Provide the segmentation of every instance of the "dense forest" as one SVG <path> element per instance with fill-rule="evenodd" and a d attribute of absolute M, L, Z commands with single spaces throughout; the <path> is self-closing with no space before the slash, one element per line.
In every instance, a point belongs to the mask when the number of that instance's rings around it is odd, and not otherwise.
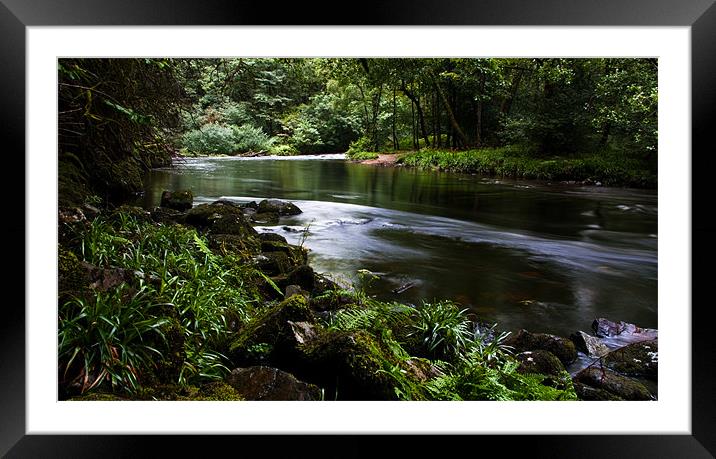
<path fill-rule="evenodd" d="M 375 152 L 418 151 L 439 152 L 462 150 L 474 152 L 457 165 L 451 156 L 427 155 L 408 157 L 406 164 L 442 166 L 460 170 L 549 179 L 551 173 L 529 176 L 529 164 L 542 165 L 545 160 L 564 161 L 564 178 L 584 179 L 578 168 L 596 169 L 604 174 L 603 180 L 618 185 L 655 186 L 657 155 L 657 59 L 325 59 L 110 59 L 61 60 L 59 67 L 60 87 L 60 154 L 76 156 L 76 166 L 104 172 L 112 167 L 91 167 L 96 163 L 120 161 L 127 176 L 123 185 L 110 184 L 106 177 L 91 177 L 94 183 L 112 194 L 137 188 L 139 170 L 166 162 L 171 154 L 301 154 L 347 152 L 357 159 L 375 157 Z M 484 158 L 516 163 L 510 168 L 478 163 Z M 113 151 L 106 151 L 105 145 L 114 145 Z"/>
<path fill-rule="evenodd" d="M 245 202 L 209 195 L 214 202 L 197 201 L 191 189 L 164 189 L 160 205 L 136 206 L 148 172 L 156 168 L 172 170 L 192 158 L 210 156 L 283 156 L 343 153 L 352 161 L 384 160 L 405 170 L 468 173 L 459 180 L 476 182 L 479 177 L 505 177 L 582 185 L 656 188 L 657 163 L 657 59 L 378 58 L 72 59 L 58 61 L 58 180 L 59 184 L 58 303 L 58 387 L 61 400 L 652 400 L 656 393 L 631 377 L 656 378 L 656 330 L 599 319 L 592 324 L 598 338 L 612 337 L 631 327 L 617 354 L 582 330 L 569 338 L 523 330 L 512 334 L 482 320 L 453 299 L 425 299 L 419 305 L 376 297 L 368 291 L 380 277 L 367 269 L 358 270 L 352 286 L 315 271 L 309 262 L 310 222 L 303 230 L 278 224 L 303 212 L 295 204 L 267 195 Z M 439 195 L 436 176 L 402 176 L 413 197 L 426 182 Z M 604 221 L 615 211 L 600 206 L 575 210 L 578 219 Z M 522 200 L 515 212 L 527 219 L 551 209 Z M 574 377 L 567 370 L 579 353 L 594 361 Z M 530 280 L 546 275 L 532 265 L 519 266 L 515 275 Z M 508 292 L 501 296 L 523 308 L 540 302 Z M 345 181 L 365 177 L 356 169 L 336 175 Z M 338 221 L 340 225 L 371 223 L 371 218 Z M 460 201 L 433 195 L 433 204 Z M 400 293 L 417 285 L 410 281 L 392 291 Z M 626 219 L 641 230 L 651 223 Z M 568 287 L 548 279 L 549 290 Z M 612 268 L 602 265 L 597 276 L 607 276 Z M 645 216 L 655 208 L 632 206 Z M 638 253 L 649 267 L 650 253 Z M 464 198 L 473 188 L 453 192 Z M 647 248 L 657 236 L 648 235 Z"/>

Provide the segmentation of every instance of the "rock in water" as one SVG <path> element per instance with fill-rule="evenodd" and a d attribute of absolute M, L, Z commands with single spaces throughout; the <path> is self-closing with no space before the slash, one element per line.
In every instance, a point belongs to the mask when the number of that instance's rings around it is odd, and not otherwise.
<path fill-rule="evenodd" d="M 658 378 L 658 340 L 655 339 L 631 344 L 608 353 L 604 358 L 604 364 L 611 369 L 625 375 L 632 376 L 639 376 L 654 380 Z"/>
<path fill-rule="evenodd" d="M 190 209 L 193 204 L 193 195 L 191 190 L 175 191 L 170 191 L 166 190 L 162 192 L 160 207 L 163 207 L 183 211 Z"/>
<path fill-rule="evenodd" d="M 601 357 L 609 353 L 609 349 L 599 338 L 589 335 L 583 331 L 579 331 L 569 336 L 574 343 L 577 349 L 589 356 L 597 357 Z"/>
<path fill-rule="evenodd" d="M 231 386 L 247 400 L 254 401 L 315 401 L 321 399 L 321 391 L 317 386 L 300 381 L 291 374 L 278 369 L 264 366 L 253 366 L 253 367 L 233 369 L 226 382 Z"/>
<path fill-rule="evenodd" d="M 267 199 L 260 202 L 257 210 L 259 214 L 264 213 L 276 213 L 281 216 L 297 215 L 303 212 L 297 206 L 290 202 L 274 199 Z"/>

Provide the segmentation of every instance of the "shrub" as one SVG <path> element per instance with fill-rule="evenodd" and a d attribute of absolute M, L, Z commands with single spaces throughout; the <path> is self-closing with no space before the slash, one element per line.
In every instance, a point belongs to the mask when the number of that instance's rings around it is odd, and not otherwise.
<path fill-rule="evenodd" d="M 240 152 L 252 152 L 269 151 L 276 139 L 270 137 L 260 128 L 247 124 L 236 127 L 231 127 L 235 144 L 235 151 Z"/>
<path fill-rule="evenodd" d="M 182 145 L 190 151 L 203 154 L 229 154 L 237 152 L 237 146 L 234 131 L 229 127 L 217 124 L 207 124 L 198 129 L 189 131 L 182 136 Z"/>

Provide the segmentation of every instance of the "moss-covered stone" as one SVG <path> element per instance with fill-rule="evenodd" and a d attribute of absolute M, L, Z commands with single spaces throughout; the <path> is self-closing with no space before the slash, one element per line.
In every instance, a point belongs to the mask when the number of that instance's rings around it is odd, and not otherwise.
<path fill-rule="evenodd" d="M 245 238 L 253 238 L 258 235 L 257 231 L 251 226 L 246 218 L 242 215 L 223 215 L 212 220 L 211 227 L 211 232 L 215 234 L 226 234 L 238 236 Z"/>
<path fill-rule="evenodd" d="M 288 322 L 314 322 L 315 318 L 305 298 L 299 295 L 295 295 L 275 305 L 268 308 L 247 324 L 238 332 L 236 337 L 229 346 L 229 352 L 234 363 L 240 366 L 257 363 L 254 351 L 257 345 L 265 344 L 269 346 L 270 350 L 263 360 L 279 363 L 289 360 L 296 354 L 296 344 L 291 326 Z"/>
<path fill-rule="evenodd" d="M 333 332 L 324 334 L 303 348 L 306 364 L 297 375 L 307 381 L 313 382 L 325 388 L 328 399 L 351 400 L 396 400 L 397 396 L 395 391 L 396 383 L 388 372 L 394 367 L 399 366 L 399 362 L 390 353 L 385 351 L 379 342 L 366 331 L 354 331 L 352 332 Z"/>
<path fill-rule="evenodd" d="M 256 225 L 267 226 L 271 226 L 279 224 L 279 214 L 274 212 L 263 212 L 261 213 L 256 213 L 248 214 L 252 223 Z"/>
<path fill-rule="evenodd" d="M 268 253 L 261 253 L 256 259 L 258 269 L 259 269 L 271 276 L 282 274 L 288 274 L 296 264 L 295 261 L 284 252 L 270 252 Z"/>
<path fill-rule="evenodd" d="M 261 201 L 258 205 L 258 213 L 275 213 L 282 216 L 296 215 L 302 213 L 302 212 L 296 205 L 291 202 L 273 199 L 267 199 Z"/>
<path fill-rule="evenodd" d="M 166 190 L 163 191 L 161 196 L 160 207 L 174 209 L 180 211 L 184 211 L 190 209 L 193 204 L 193 194 L 191 190 L 172 191 Z"/>
<path fill-rule="evenodd" d="M 504 344 L 513 347 L 516 352 L 543 350 L 549 351 L 557 357 L 562 363 L 566 365 L 576 360 L 577 356 L 575 345 L 571 340 L 554 335 L 541 333 L 532 333 L 523 329 L 517 333 L 509 337 Z"/>
<path fill-rule="evenodd" d="M 265 232 L 258 235 L 259 239 L 262 243 L 265 242 L 276 242 L 280 243 L 287 244 L 287 242 L 286 238 L 276 233 Z"/>
<path fill-rule="evenodd" d="M 654 380 L 658 379 L 658 339 L 655 339 L 631 344 L 611 352 L 604 357 L 603 361 L 606 366 L 619 373 L 629 376 L 639 376 Z"/>
<path fill-rule="evenodd" d="M 58 246 L 58 287 L 60 299 L 66 295 L 87 288 L 89 280 L 86 271 L 75 254 L 61 246 Z"/>
<path fill-rule="evenodd" d="M 174 209 L 162 207 L 155 207 L 151 212 L 151 217 L 153 221 L 158 223 L 167 224 L 182 223 L 186 215 L 186 213 Z"/>
<path fill-rule="evenodd" d="M 603 389 L 597 388 L 578 382 L 574 382 L 573 385 L 575 392 L 579 400 L 586 401 L 622 401 L 623 399 Z"/>
<path fill-rule="evenodd" d="M 315 286 L 315 274 L 312 268 L 307 265 L 301 265 L 290 272 L 287 277 L 288 285 L 297 285 L 309 292 L 313 291 Z"/>
<path fill-rule="evenodd" d="M 128 205 L 125 204 L 118 207 L 110 214 L 110 218 L 118 222 L 121 217 L 127 215 L 132 217 L 138 221 L 144 223 L 148 223 L 152 222 L 151 213 L 141 207 Z"/>
<path fill-rule="evenodd" d="M 260 248 L 257 240 L 254 238 L 230 234 L 211 234 L 208 238 L 210 248 L 220 255 L 233 254 L 240 256 L 243 260 L 247 260 L 249 257 L 258 253 Z"/>
<path fill-rule="evenodd" d="M 523 374 L 540 374 L 550 376 L 559 376 L 565 371 L 565 367 L 559 359 L 549 351 L 539 350 L 527 351 L 515 355 L 516 360 L 520 362 L 520 366 L 518 367 L 517 371 Z"/>
<path fill-rule="evenodd" d="M 129 398 L 123 397 L 115 394 L 98 392 L 90 392 L 85 394 L 77 396 L 72 397 L 67 400 L 72 401 L 123 401 L 132 400 Z"/>
<path fill-rule="evenodd" d="M 321 399 L 320 387 L 300 381 L 293 375 L 280 369 L 264 366 L 253 366 L 248 368 L 238 368 L 233 370 L 227 378 L 228 383 L 247 400 L 258 401 L 316 401 Z"/>
<path fill-rule="evenodd" d="M 351 307 L 358 302 L 357 295 L 353 292 L 339 289 L 325 291 L 319 295 L 313 296 L 310 301 L 310 304 L 313 309 L 317 311 L 334 311 L 340 309 Z"/>
<path fill-rule="evenodd" d="M 580 383 L 596 388 L 604 390 L 612 394 L 625 400 L 652 400 L 652 396 L 646 387 L 639 382 L 630 378 L 620 375 L 613 371 L 607 368 L 593 367 L 588 367 L 581 371 L 574 377 L 574 381 Z"/>
<path fill-rule="evenodd" d="M 226 382 L 220 381 L 203 384 L 199 389 L 198 394 L 190 400 L 201 401 L 242 401 L 246 399 L 236 389 Z"/>
<path fill-rule="evenodd" d="M 189 210 L 186 215 L 185 220 L 186 223 L 200 228 L 208 228 L 212 226 L 213 221 L 223 216 L 227 216 L 231 215 L 240 217 L 243 216 L 241 209 L 233 205 L 221 203 L 213 203 L 211 204 L 202 204 L 194 207 Z"/>

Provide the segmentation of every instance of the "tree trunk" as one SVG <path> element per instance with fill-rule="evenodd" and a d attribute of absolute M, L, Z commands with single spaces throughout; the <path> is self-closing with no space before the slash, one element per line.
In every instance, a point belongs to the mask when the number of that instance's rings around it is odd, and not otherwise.
<path fill-rule="evenodd" d="M 477 102 L 476 107 L 476 134 L 475 143 L 477 147 L 482 146 L 482 129 L 483 107 L 483 101 L 485 82 L 485 75 L 483 74 L 480 79 L 480 96 Z"/>
<path fill-rule="evenodd" d="M 430 146 L 430 143 L 425 125 L 424 114 L 420 102 L 419 96 L 412 92 L 408 90 L 405 84 L 403 82 L 401 90 L 414 104 L 417 111 L 421 134 L 425 141 L 426 146 Z"/>
<path fill-rule="evenodd" d="M 392 128 L 393 146 L 394 150 L 399 150 L 399 143 L 397 138 L 396 119 L 397 114 L 396 109 L 396 90 L 397 89 L 393 88 L 393 109 L 392 124 Z"/>
<path fill-rule="evenodd" d="M 514 76 L 512 80 L 509 96 L 505 97 L 502 101 L 500 109 L 500 113 L 505 116 L 509 114 L 510 109 L 518 90 L 524 71 L 520 69 Z"/>
<path fill-rule="evenodd" d="M 462 142 L 466 145 L 468 144 L 468 140 L 465 134 L 460 127 L 456 119 L 450 103 L 440 83 L 436 77 L 435 81 L 436 87 L 441 98 L 445 108 L 454 133 L 458 136 Z M 455 140 L 457 140 L 455 135 L 453 135 L 453 146 L 455 146 Z"/>

